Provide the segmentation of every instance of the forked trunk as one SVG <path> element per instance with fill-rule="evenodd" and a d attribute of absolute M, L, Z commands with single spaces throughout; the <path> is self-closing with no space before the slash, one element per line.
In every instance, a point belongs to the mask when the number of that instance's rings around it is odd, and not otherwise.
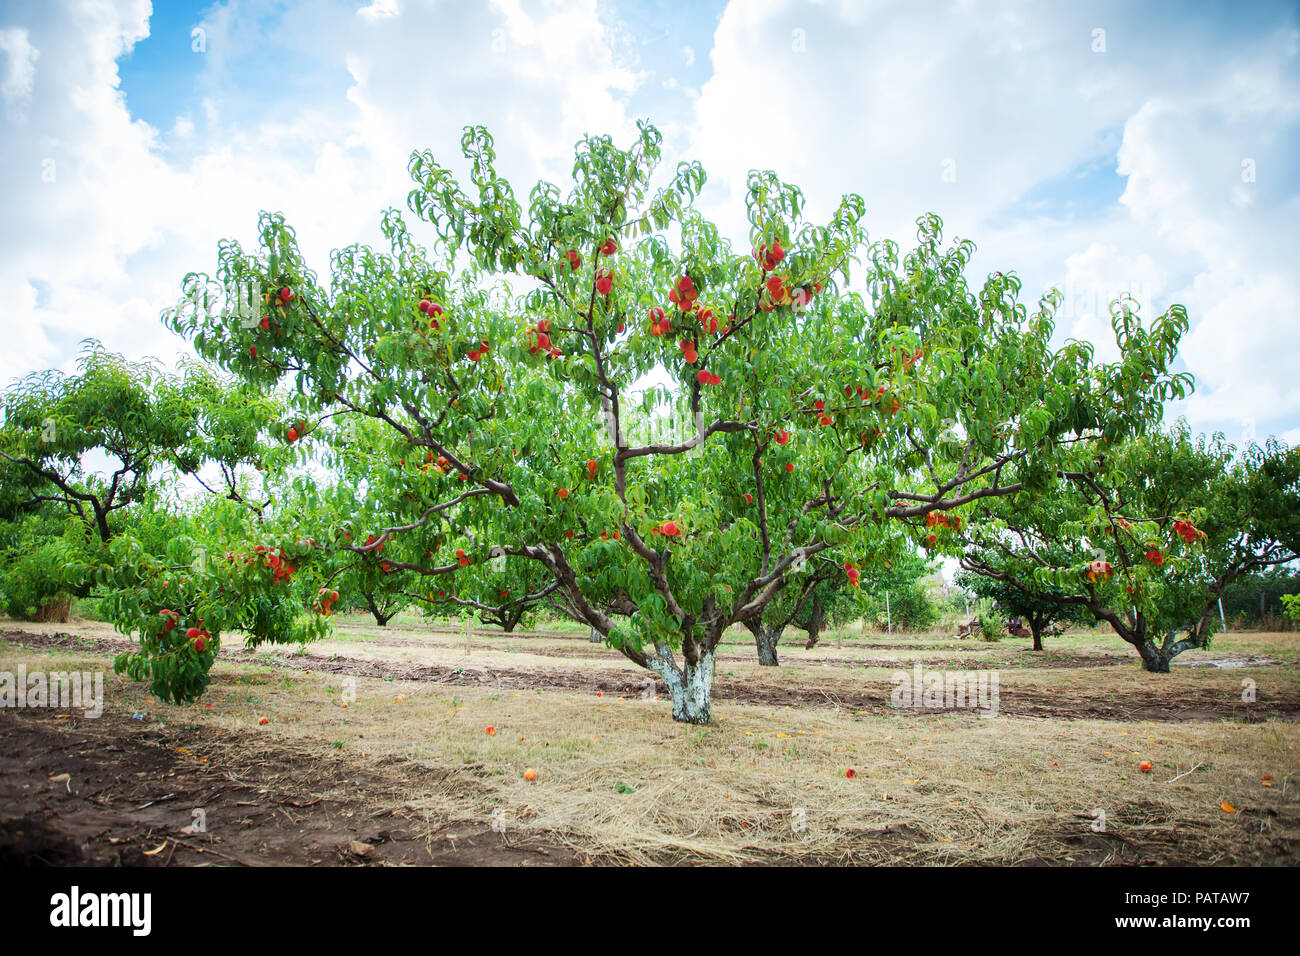
<path fill-rule="evenodd" d="M 782 633 L 781 629 L 766 627 L 759 621 L 745 623 L 747 628 L 754 634 L 759 664 L 765 666 L 778 666 L 777 645 Z"/>
<path fill-rule="evenodd" d="M 651 668 L 664 680 L 672 701 L 673 720 L 693 724 L 707 724 L 711 718 L 711 692 L 715 667 L 715 654 L 713 650 L 700 650 L 696 663 L 686 662 L 683 668 L 679 669 L 671 661 L 666 664 L 658 659 L 650 659 Z"/>
<path fill-rule="evenodd" d="M 378 626 L 381 627 L 386 627 L 390 619 L 395 616 L 396 611 L 386 613 L 377 603 L 369 593 L 364 595 L 368 607 Z"/>
<path fill-rule="evenodd" d="M 1169 673 L 1172 656 L 1149 639 L 1144 639 L 1136 646 L 1142 660 L 1143 670 L 1153 673 Z"/>
<path fill-rule="evenodd" d="M 1186 642 L 1175 642 L 1171 646 L 1167 640 L 1164 646 L 1158 644 L 1149 636 L 1144 618 L 1141 614 L 1129 618 L 1127 625 L 1114 615 L 1107 617 L 1100 614 L 1093 608 L 1094 613 L 1103 620 L 1107 620 L 1118 635 L 1137 650 L 1140 656 L 1144 670 L 1151 673 L 1169 673 L 1171 660 L 1189 646 Z"/>

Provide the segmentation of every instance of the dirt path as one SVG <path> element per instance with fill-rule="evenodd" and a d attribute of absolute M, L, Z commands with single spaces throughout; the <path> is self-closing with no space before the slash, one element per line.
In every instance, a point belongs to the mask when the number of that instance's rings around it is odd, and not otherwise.
<path fill-rule="evenodd" d="M 1137 721 L 1183 721 L 1233 719 L 1251 723 L 1274 719 L 1300 722 L 1300 690 L 1267 696 L 1248 704 L 1214 687 L 1190 692 L 1166 693 L 1158 697 L 1136 694 L 1097 696 L 1060 689 L 1049 691 L 1003 685 L 999 693 L 999 713 L 1009 716 Z M 638 696 L 645 678 L 642 672 L 595 668 L 583 672 L 510 667 L 468 668 L 387 661 L 370 661 L 308 654 L 274 657 L 241 650 L 227 655 L 229 660 L 288 669 L 427 682 L 458 686 L 485 686 L 518 690 L 574 690 L 618 696 Z M 763 705 L 836 707 L 852 711 L 879 711 L 888 705 L 893 685 L 887 681 L 863 680 L 855 693 L 836 693 L 801 687 L 784 687 L 742 678 L 720 676 L 715 679 L 713 699 Z M 34 647 L 54 647 L 113 653 L 134 647 L 128 641 L 110 638 L 92 639 L 64 634 L 37 634 L 20 631 L 4 631 L 0 638 Z M 922 712 L 926 716 L 950 712 L 932 707 Z M 927 670 L 942 665 L 926 661 Z M 661 684 L 658 693 L 667 693 Z"/>
<path fill-rule="evenodd" d="M 558 631 L 519 630 L 506 632 L 498 628 L 475 627 L 471 629 L 472 636 L 501 640 L 521 639 L 526 640 L 540 639 L 589 643 L 589 638 L 585 633 Z M 935 650 L 937 644 L 901 641 L 887 642 L 870 641 L 852 637 L 836 642 L 832 639 L 822 640 L 818 646 L 825 648 L 834 645 L 838 649 Z M 403 630 L 400 626 L 381 628 L 375 624 L 335 621 L 333 626 L 338 632 L 362 631 L 377 635 Z M 463 627 L 434 624 L 421 626 L 415 633 L 464 638 Z M 986 650 L 997 645 L 976 640 L 962 639 L 953 636 L 954 649 L 974 651 Z M 752 644 L 752 640 L 745 637 L 742 629 L 732 633 L 741 640 L 724 639 L 724 644 Z M 782 641 L 780 647 L 801 647 L 807 638 L 796 636 Z"/>
<path fill-rule="evenodd" d="M 1047 652 L 1010 661 L 968 660 L 951 659 L 945 661 L 925 660 L 928 667 L 946 666 L 966 670 L 995 669 L 1013 666 L 1019 669 L 1042 668 L 1077 668 L 1133 665 L 1134 657 L 1104 654 L 1080 655 L 1059 652 Z M 909 669 L 918 659 L 879 658 L 781 657 L 781 664 L 848 668 L 861 667 Z M 601 646 L 571 648 L 527 648 L 524 652 L 531 656 L 603 661 L 607 663 L 621 663 L 622 659 L 617 652 Z M 364 641 L 363 646 L 395 647 L 408 649 L 426 646 L 418 638 L 408 639 L 380 637 Z M 753 662 L 755 653 L 734 653 L 718 652 L 717 661 Z M 937 647 L 922 645 L 869 645 L 896 650 L 906 648 L 939 651 Z M 493 649 L 503 649 L 493 644 Z"/>
<path fill-rule="evenodd" d="M 580 861 L 568 849 L 505 838 L 484 821 L 446 820 L 429 822 L 401 808 L 400 782 L 444 773 L 409 761 L 391 778 L 360 769 L 341 756 L 316 757 L 282 750 L 267 740 L 171 726 L 161 729 L 118 715 L 60 719 L 47 709 L 0 712 L 0 867 L 22 865 L 166 866 L 171 865 L 571 865 Z M 204 811 L 206 832 L 188 832 L 194 808 Z"/>

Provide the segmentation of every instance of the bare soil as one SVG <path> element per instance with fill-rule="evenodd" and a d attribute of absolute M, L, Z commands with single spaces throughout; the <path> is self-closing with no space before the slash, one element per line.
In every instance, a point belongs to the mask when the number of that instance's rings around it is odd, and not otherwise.
<path fill-rule="evenodd" d="M 0 866 L 37 865 L 161 866 L 176 865 L 570 865 L 576 861 L 571 851 L 508 838 L 481 821 L 443 820 L 432 825 L 400 809 L 402 783 L 446 774 L 411 761 L 386 777 L 351 766 L 344 756 L 307 759 L 253 737 L 214 738 L 195 729 L 150 726 L 109 712 L 94 720 L 70 715 L 61 719 L 47 710 L 13 710 L 0 717 L 4 748 L 0 755 Z M 184 833 L 196 808 L 204 810 L 206 832 Z"/>

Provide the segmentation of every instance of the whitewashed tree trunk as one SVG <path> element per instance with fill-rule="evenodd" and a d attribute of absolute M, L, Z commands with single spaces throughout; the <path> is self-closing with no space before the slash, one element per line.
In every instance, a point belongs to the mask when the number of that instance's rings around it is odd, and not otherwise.
<path fill-rule="evenodd" d="M 715 669 L 715 652 L 700 650 L 696 664 L 686 662 L 684 668 L 679 668 L 674 661 L 657 657 L 650 660 L 651 667 L 664 681 L 671 697 L 674 720 L 694 724 L 707 724 L 711 718 L 711 692 Z"/>

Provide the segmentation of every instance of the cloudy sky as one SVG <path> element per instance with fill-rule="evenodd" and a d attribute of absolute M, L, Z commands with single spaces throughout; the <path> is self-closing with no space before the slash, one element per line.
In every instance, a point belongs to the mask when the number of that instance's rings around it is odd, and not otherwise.
<path fill-rule="evenodd" d="M 1294 292 L 1300 240 L 1300 22 L 1292 3 L 813 2 L 624 0 L 451 2 L 447 0 L 231 0 L 214 3 L 132 0 L 5 0 L 0 6 L 0 302 L 0 383 L 39 368 L 70 367 L 81 338 L 95 336 L 117 351 L 174 360 L 182 346 L 157 321 L 187 271 L 212 269 L 218 238 L 253 239 L 259 209 L 283 210 L 322 272 L 330 249 L 357 240 L 378 241 L 378 211 L 405 203 L 407 156 L 416 147 L 453 159 L 464 124 L 484 124 L 494 132 L 505 170 L 516 181 L 564 180 L 575 140 L 588 131 L 627 139 L 637 118 L 648 117 L 663 130 L 669 159 L 699 158 L 711 176 L 703 205 L 738 241 L 744 237 L 740 190 L 749 168 L 771 168 L 805 189 L 814 218 L 850 190 L 866 197 L 871 234 L 910 243 L 916 217 L 930 210 L 980 246 L 974 272 L 1017 271 L 1030 304 L 1052 283 L 1067 294 L 1059 335 L 1095 339 L 1107 355 L 1107 301 L 1127 290 L 1151 316 L 1180 301 L 1193 320 L 1181 357 L 1198 382 L 1195 397 L 1173 409 L 1200 430 L 1223 430 L 1233 440 L 1277 434 L 1300 443 L 1300 305 Z"/>

